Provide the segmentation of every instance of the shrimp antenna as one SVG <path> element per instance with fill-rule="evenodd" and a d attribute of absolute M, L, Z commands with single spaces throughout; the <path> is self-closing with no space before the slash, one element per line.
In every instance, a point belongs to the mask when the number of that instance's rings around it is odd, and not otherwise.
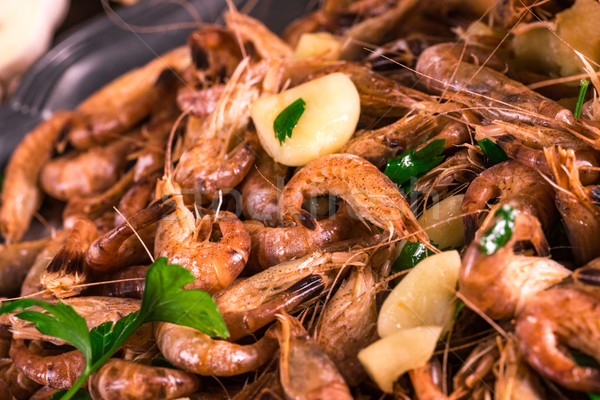
<path fill-rule="evenodd" d="M 187 110 L 178 117 L 170 131 L 169 137 L 167 141 L 167 147 L 165 157 L 165 168 L 164 173 L 165 177 L 171 177 L 172 171 L 172 150 L 175 133 L 181 122 L 189 113 Z"/>

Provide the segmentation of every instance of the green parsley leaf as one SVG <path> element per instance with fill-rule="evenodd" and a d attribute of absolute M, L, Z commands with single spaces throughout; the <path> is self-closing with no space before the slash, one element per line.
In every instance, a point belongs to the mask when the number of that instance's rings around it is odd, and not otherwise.
<path fill-rule="evenodd" d="M 590 400 L 600 400 L 600 394 L 596 394 L 587 392 L 588 393 L 586 393 Z"/>
<path fill-rule="evenodd" d="M 436 139 L 422 149 L 416 152 L 414 149 L 407 152 L 388 161 L 386 168 L 384 172 L 392 181 L 398 185 L 402 185 L 409 181 L 413 177 L 418 178 L 438 165 L 444 160 L 444 156 L 441 155 L 444 150 L 445 139 Z"/>
<path fill-rule="evenodd" d="M 153 264 L 157 267 L 151 269 L 147 272 L 140 316 L 145 322 L 162 321 L 190 327 L 202 331 L 211 336 L 227 337 L 229 333 L 216 305 L 211 296 L 201 290 L 182 290 L 181 288 L 195 280 L 192 274 L 186 269 L 176 265 L 167 265 L 167 258 L 161 257 Z"/>
<path fill-rule="evenodd" d="M 510 159 L 503 149 L 495 143 L 486 137 L 484 140 L 476 141 L 484 154 L 485 158 L 485 162 L 487 166 L 492 166 L 501 162 L 508 161 Z"/>
<path fill-rule="evenodd" d="M 575 117 L 578 118 L 580 117 L 581 110 L 584 100 L 586 92 L 590 82 L 586 79 L 581 79 L 580 82 L 580 91 L 578 97 L 574 114 Z"/>
<path fill-rule="evenodd" d="M 302 98 L 299 98 L 281 111 L 274 121 L 273 126 L 276 137 L 282 145 L 286 138 L 291 138 L 293 129 L 296 127 L 299 120 L 305 110 L 306 104 Z"/>
<path fill-rule="evenodd" d="M 398 257 L 395 261 L 390 272 L 395 273 L 400 272 L 414 267 L 416 265 L 421 261 L 427 257 L 434 254 L 433 252 L 426 247 L 423 243 L 419 242 L 406 242 L 401 251 Z M 436 245 L 432 243 L 434 246 Z"/>
<path fill-rule="evenodd" d="M 481 239 L 480 244 L 481 249 L 484 254 L 489 255 L 494 254 L 500 248 L 508 243 L 513 234 L 515 218 L 519 212 L 511 206 L 507 204 L 499 208 L 495 213 L 495 217 L 499 217 L 495 224 L 486 232 L 484 234 Z"/>
<path fill-rule="evenodd" d="M 89 399 L 89 393 L 78 390 L 88 377 L 92 374 L 121 347 L 126 340 L 145 322 L 163 321 L 192 327 L 212 336 L 219 335 L 223 337 L 228 336 L 228 331 L 216 305 L 209 294 L 198 290 L 181 290 L 186 285 L 194 280 L 193 275 L 183 267 L 176 265 L 168 265 L 166 258 L 161 257 L 151 266 L 146 275 L 145 288 L 140 310 L 126 316 L 114 323 L 106 322 L 88 331 L 85 320 L 70 306 L 59 301 L 56 305 L 39 300 L 27 299 L 3 303 L 0 308 L 0 314 L 39 305 L 50 314 L 29 310 L 19 312 L 16 316 L 22 319 L 36 323 L 36 329 L 45 334 L 63 339 L 82 351 L 86 359 L 86 365 L 84 371 L 72 388 L 53 398 L 65 400 L 72 399 Z"/>

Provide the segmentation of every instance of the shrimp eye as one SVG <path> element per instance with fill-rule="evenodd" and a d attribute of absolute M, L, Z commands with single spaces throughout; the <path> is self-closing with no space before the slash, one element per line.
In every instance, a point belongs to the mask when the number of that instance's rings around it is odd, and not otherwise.
<path fill-rule="evenodd" d="M 600 286 L 600 269 L 593 267 L 582 267 L 574 272 L 573 275 L 574 279 L 577 281 L 587 285 Z"/>

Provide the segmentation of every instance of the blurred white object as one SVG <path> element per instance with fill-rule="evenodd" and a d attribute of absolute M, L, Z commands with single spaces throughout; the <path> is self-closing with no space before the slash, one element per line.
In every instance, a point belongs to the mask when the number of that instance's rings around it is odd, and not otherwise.
<path fill-rule="evenodd" d="M 0 101 L 5 99 L 16 87 L 22 75 L 39 57 L 47 51 L 51 44 L 53 34 L 62 21 L 68 11 L 70 0 L 0 0 Z"/>

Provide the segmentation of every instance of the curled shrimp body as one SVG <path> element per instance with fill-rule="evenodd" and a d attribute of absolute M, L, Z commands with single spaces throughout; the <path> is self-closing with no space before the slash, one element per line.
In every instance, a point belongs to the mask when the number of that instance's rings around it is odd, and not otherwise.
<path fill-rule="evenodd" d="M 289 168 L 276 162 L 264 152 L 260 152 L 254 167 L 245 178 L 240 187 L 243 204 L 243 210 L 244 216 L 248 219 L 262 222 L 268 226 L 276 226 L 278 218 L 278 199 L 279 195 L 278 190 Z"/>
<path fill-rule="evenodd" d="M 335 364 L 349 386 L 356 386 L 367 376 L 357 357 L 359 351 L 373 342 L 376 338 L 377 307 L 375 302 L 374 287 L 376 280 L 376 275 L 368 268 L 353 269 L 350 276 L 336 291 L 327 303 L 325 309 L 316 329 L 316 340 Z"/>
<path fill-rule="evenodd" d="M 164 256 L 168 258 L 170 262 L 178 264 L 189 270 L 197 280 L 190 284 L 186 288 L 195 288 L 214 292 L 229 286 L 244 268 L 248 260 L 251 243 L 250 235 L 242 222 L 233 213 L 221 211 L 215 221 L 210 215 L 197 221 L 193 214 L 184 205 L 179 186 L 166 177 L 158 185 L 158 190 L 161 195 L 175 195 L 174 200 L 176 204 L 175 212 L 159 221 L 157 227 L 154 251 L 157 257 Z M 221 238 L 216 242 L 209 241 L 214 221 L 220 230 Z"/>
<path fill-rule="evenodd" d="M 318 223 L 312 215 L 302 209 L 302 204 L 305 199 L 325 194 L 335 195 L 342 198 L 352 209 L 356 215 L 397 236 L 411 236 L 425 243 L 429 243 L 427 236 L 420 228 L 407 202 L 394 184 L 372 164 L 357 156 L 349 154 L 331 154 L 316 159 L 296 173 L 284 188 L 279 202 L 280 216 L 285 221 L 296 221 L 300 224 L 310 229 L 318 228 Z"/>
<path fill-rule="evenodd" d="M 325 245 L 335 243 L 347 239 L 352 233 L 355 222 L 348 214 L 343 205 L 332 217 L 318 221 L 318 226 L 314 231 L 301 225 L 275 228 L 267 227 L 257 222 L 245 222 L 245 226 L 249 231 L 252 242 L 251 254 L 248 264 L 250 268 L 261 270 L 283 262 L 310 254 L 320 249 Z"/>
<path fill-rule="evenodd" d="M 10 350 L 10 356 L 17 367 L 20 370 L 30 379 L 41 385 L 45 385 L 57 389 L 67 389 L 71 387 L 83 372 L 85 365 L 85 356 L 78 350 L 73 350 L 62 354 L 45 356 L 34 354 L 25 343 L 23 340 L 13 340 Z"/>
<path fill-rule="evenodd" d="M 126 157 L 132 146 L 130 141 L 120 140 L 103 147 L 96 147 L 79 154 L 70 154 L 52 160 L 46 164 L 41 172 L 40 183 L 46 193 L 58 199 L 66 201 L 75 196 L 88 196 L 98 194 L 109 188 L 116 183 L 126 162 Z"/>
<path fill-rule="evenodd" d="M 516 328 L 516 332 L 520 350 L 529 364 L 542 375 L 553 380 L 566 387 L 575 390 L 594 392 L 600 392 L 600 372 L 597 368 L 579 366 L 563 349 L 567 346 L 572 347 L 600 360 L 600 349 L 598 337 L 600 333 L 600 301 L 596 295 L 589 294 L 572 287 L 555 287 L 538 294 L 528 302 L 518 318 Z"/>
<path fill-rule="evenodd" d="M 86 253 L 85 263 L 94 270 L 102 272 L 118 270 L 135 262 L 140 257 L 136 254 L 131 254 L 127 251 L 131 248 L 127 244 L 130 239 L 135 239 L 137 244 L 137 238 L 133 237 L 134 231 L 144 230 L 161 219 L 165 215 L 174 211 L 177 205 L 169 195 L 156 201 L 146 208 L 133 215 L 128 221 L 123 223 L 96 239 L 90 246 Z"/>
<path fill-rule="evenodd" d="M 285 262 L 267 269 L 238 282 L 218 293 L 215 300 L 229 329 L 232 340 L 251 334 L 274 320 L 277 313 L 284 311 L 291 312 L 310 299 L 318 295 L 332 284 L 335 276 L 342 267 L 348 265 L 364 265 L 364 258 L 351 252 L 329 253 L 323 253 L 317 252 L 302 258 Z"/>
<path fill-rule="evenodd" d="M 276 334 L 280 347 L 280 360 L 279 364 L 281 385 L 287 398 L 298 399 L 352 399 L 349 388 L 335 365 L 314 339 L 309 338 L 308 334 L 298 320 L 286 314 L 279 314 L 278 319 L 279 323 Z"/>
<path fill-rule="evenodd" d="M 555 147 L 544 149 L 547 160 L 555 178 L 556 184 L 555 204 L 562 218 L 576 262 L 581 265 L 599 256 L 600 250 L 596 240 L 600 235 L 600 207 L 597 200 L 600 195 L 597 187 L 587 188 L 582 185 L 579 175 L 579 169 L 574 151 Z"/>
<path fill-rule="evenodd" d="M 90 394 L 94 400 L 158 399 L 163 400 L 178 398 L 190 395 L 198 389 L 199 385 L 198 379 L 193 375 L 184 371 L 168 368 L 157 367 L 116 359 L 110 359 L 97 372 L 93 374 L 89 382 Z"/>
<path fill-rule="evenodd" d="M 20 241 L 27 229 L 35 212 L 42 200 L 42 192 L 38 186 L 39 176 L 44 166 L 52 155 L 55 144 L 72 119 L 73 113 L 62 111 L 56 113 L 49 119 L 27 134 L 12 154 L 5 171 L 5 177 L 1 195 L 0 220 L 0 231 L 8 243 Z"/>
<path fill-rule="evenodd" d="M 469 185 L 462 203 L 461 210 L 465 215 L 463 219 L 465 230 L 465 239 L 468 244 L 473 238 L 478 227 L 479 213 L 486 208 L 488 202 L 497 197 L 499 203 L 512 205 L 516 210 L 535 216 L 547 228 L 555 214 L 555 209 L 552 204 L 553 192 L 551 185 L 536 171 L 516 161 L 507 161 L 495 165 L 484 171 Z"/>
<path fill-rule="evenodd" d="M 108 283 L 98 286 L 94 289 L 94 295 L 102 296 L 119 297 L 134 298 L 141 299 L 142 297 L 145 285 L 144 279 L 150 266 L 148 265 L 138 265 L 136 266 L 132 266 L 105 276 L 106 281 L 118 281 L 120 282 Z"/>
<path fill-rule="evenodd" d="M 5 297 L 10 297 L 18 295 L 22 284 L 29 270 L 33 264 L 37 256 L 44 248 L 48 243 L 50 239 L 48 238 L 30 242 L 24 242 L 0 247 L 0 296 Z"/>
<path fill-rule="evenodd" d="M 194 329 L 167 323 L 159 323 L 155 331 L 156 342 L 161 352 L 167 360 L 176 366 L 190 372 L 206 376 L 232 376 L 237 375 L 255 370 L 272 358 L 277 348 L 277 341 L 267 334 L 253 344 L 241 345 L 222 340 L 214 340 L 207 335 Z"/>
<path fill-rule="evenodd" d="M 508 243 L 489 256 L 483 252 L 480 242 L 482 236 L 486 229 L 486 224 L 480 229 L 464 255 L 459 275 L 459 290 L 466 298 L 490 317 L 496 319 L 510 318 L 517 314 L 527 302 L 539 292 L 559 282 L 569 274 L 569 270 L 553 260 L 543 257 L 549 255 L 549 247 L 539 222 L 536 218 L 528 214 L 521 212 L 516 216 L 513 234 Z M 514 245 L 520 241 L 530 241 L 540 257 L 527 256 L 514 254 Z"/>

